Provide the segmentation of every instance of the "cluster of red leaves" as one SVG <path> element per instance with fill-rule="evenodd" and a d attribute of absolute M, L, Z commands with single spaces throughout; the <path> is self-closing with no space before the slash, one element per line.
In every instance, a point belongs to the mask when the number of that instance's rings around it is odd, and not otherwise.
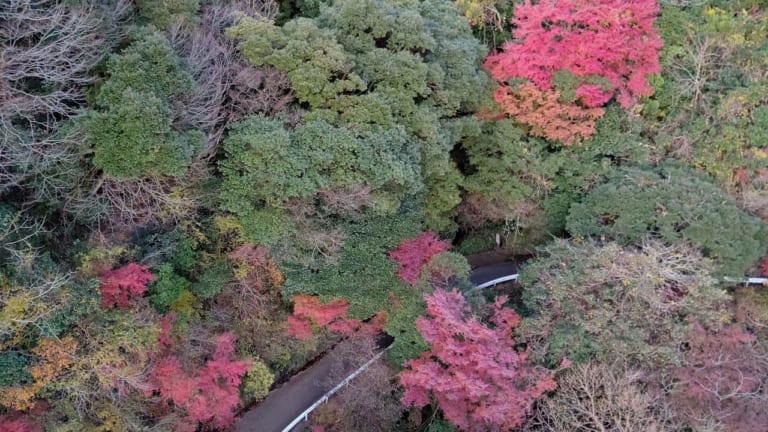
<path fill-rule="evenodd" d="M 216 348 L 212 358 L 201 368 L 190 373 L 184 370 L 178 357 L 171 355 L 166 355 L 158 359 L 149 376 L 147 395 L 158 394 L 164 403 L 172 402 L 174 406 L 184 410 L 186 414 L 173 429 L 179 432 L 195 432 L 200 425 L 218 430 L 228 428 L 234 421 L 234 412 L 239 402 L 239 388 L 242 378 L 250 368 L 251 362 L 247 360 L 234 360 L 234 334 L 224 333 L 216 338 Z"/>
<path fill-rule="evenodd" d="M 732 324 L 716 332 L 707 329 L 698 323 L 694 323 L 688 340 L 689 349 L 685 353 L 683 364 L 675 368 L 674 373 L 677 383 L 673 396 L 679 412 L 694 421 L 711 416 L 717 419 L 721 425 L 723 431 L 734 432 L 739 431 L 762 430 L 768 423 L 768 411 L 764 409 L 768 404 L 768 353 L 755 344 L 755 336 L 746 332 L 737 324 Z"/>
<path fill-rule="evenodd" d="M 18 414 L 12 414 L 0 415 L 0 432 L 42 432 L 43 428 L 39 425 L 30 421 L 27 416 L 25 416 Z"/>
<path fill-rule="evenodd" d="M 156 276 L 150 273 L 147 267 L 134 263 L 130 263 L 120 268 L 103 272 L 100 277 L 101 307 L 106 308 L 120 307 L 124 308 L 131 307 L 135 299 L 140 297 L 147 291 L 147 283 L 155 280 Z"/>
<path fill-rule="evenodd" d="M 433 232 L 429 231 L 421 234 L 412 239 L 405 240 L 398 245 L 398 248 L 390 252 L 390 258 L 401 264 L 397 274 L 403 280 L 413 285 L 415 285 L 423 267 L 429 262 L 432 257 L 446 251 L 450 248 L 450 242 L 439 239 Z"/>
<path fill-rule="evenodd" d="M 287 332 L 290 336 L 300 339 L 305 340 L 310 338 L 312 334 L 312 325 L 319 327 L 326 327 L 331 331 L 338 332 L 347 336 L 362 325 L 359 320 L 347 318 L 349 306 L 347 301 L 343 299 L 338 299 L 321 305 L 319 297 L 301 294 L 293 298 L 294 304 L 293 315 L 288 318 L 287 328 Z"/>
<path fill-rule="evenodd" d="M 430 391 L 447 419 L 463 431 L 509 430 L 522 425 L 531 410 L 533 402 L 545 393 L 556 388 L 553 372 L 532 366 L 528 360 L 528 352 L 517 352 L 514 347 L 515 343 L 511 336 L 511 330 L 519 324 L 520 318 L 513 310 L 502 308 L 505 297 L 499 297 L 493 307 L 492 321 L 495 327 L 490 327 L 480 322 L 472 314 L 462 295 L 456 291 L 448 292 L 438 289 L 431 295 L 425 295 L 428 316 L 417 319 L 417 330 L 432 347 L 418 359 L 407 361 L 405 370 L 400 373 L 400 381 L 406 390 L 402 399 L 404 404 L 422 407 L 429 403 Z"/>
<path fill-rule="evenodd" d="M 629 108 L 637 97 L 651 95 L 652 88 L 647 81 L 647 75 L 660 72 L 659 54 L 663 44 L 654 26 L 659 9 L 657 0 L 542 0 L 535 2 L 527 0 L 515 7 L 513 40 L 505 44 L 501 52 L 487 57 L 486 66 L 493 78 L 503 84 L 512 79 L 526 79 L 540 90 L 548 92 L 553 90 L 553 75 L 559 71 L 566 70 L 582 80 L 575 90 L 579 102 L 587 109 L 602 106 L 615 96 L 622 107 Z M 514 105 L 506 95 L 512 90 L 497 92 L 496 98 L 505 111 Z M 556 139 L 557 134 L 549 135 L 549 129 L 542 129 L 548 138 Z M 601 85 L 595 84 L 595 78 L 600 78 Z M 538 115 L 544 116 L 548 113 L 542 110 Z M 581 116 L 592 117 L 595 112 Z"/>

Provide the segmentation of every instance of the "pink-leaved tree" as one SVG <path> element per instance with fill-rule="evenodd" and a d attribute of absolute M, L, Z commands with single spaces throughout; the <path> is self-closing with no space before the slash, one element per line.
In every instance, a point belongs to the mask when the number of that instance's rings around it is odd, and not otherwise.
<path fill-rule="evenodd" d="M 508 115 L 534 127 L 532 133 L 571 144 L 594 133 L 595 114 L 602 115 L 601 107 L 614 97 L 624 109 L 631 107 L 638 97 L 651 95 L 653 90 L 646 78 L 660 71 L 659 54 L 663 43 L 654 26 L 659 10 L 658 0 L 541 0 L 534 2 L 527 0 L 515 6 L 513 40 L 505 44 L 500 52 L 489 56 L 485 64 L 492 77 L 500 83 L 496 96 L 497 102 Z M 543 92 L 559 93 L 553 98 L 535 94 L 525 84 L 531 84 Z M 517 108 L 515 103 L 522 100 L 530 105 L 527 109 Z M 523 90 L 527 94 L 514 97 L 509 95 Z M 537 100 L 547 100 L 540 110 Z M 584 115 L 577 115 L 579 109 L 587 111 Z M 563 133 L 571 128 L 572 134 Z M 523 84 L 510 84 L 514 80 Z M 557 115 L 555 122 L 549 117 Z"/>
<path fill-rule="evenodd" d="M 141 297 L 147 290 L 147 283 L 155 280 L 156 276 L 149 272 L 148 267 L 134 263 L 130 263 L 122 267 L 116 269 L 103 272 L 100 276 L 101 307 L 108 309 L 115 307 L 124 308 L 131 307 L 136 299 Z"/>
<path fill-rule="evenodd" d="M 287 327 L 287 335 L 303 340 L 309 339 L 312 334 L 312 326 L 321 327 L 327 327 L 331 331 L 338 332 L 345 335 L 349 335 L 362 324 L 359 320 L 347 318 L 349 303 L 343 299 L 337 299 L 322 305 L 317 296 L 301 294 L 294 297 L 293 315 L 288 318 Z"/>
<path fill-rule="evenodd" d="M 203 430 L 220 430 L 228 428 L 235 421 L 234 413 L 239 401 L 239 388 L 242 378 L 251 366 L 250 360 L 234 360 L 234 333 L 224 333 L 216 338 L 216 348 L 212 357 L 203 367 L 196 370 L 185 370 L 178 356 L 169 353 L 170 339 L 167 334 L 161 337 L 160 348 L 165 354 L 158 359 L 149 374 L 147 392 L 147 396 L 158 395 L 163 404 L 173 403 L 175 408 L 181 411 L 182 416 L 172 429 L 179 432 L 195 432 L 202 425 Z M 162 333 L 169 331 L 166 324 Z"/>
<path fill-rule="evenodd" d="M 431 393 L 446 418 L 462 431 L 508 430 L 522 425 L 530 412 L 534 401 L 556 387 L 552 371 L 536 367 L 529 362 L 527 351 L 517 352 L 511 330 L 520 323 L 520 318 L 513 310 L 501 307 L 507 297 L 500 296 L 492 307 L 492 326 L 486 325 L 473 316 L 464 298 L 459 292 L 436 289 L 432 295 L 425 295 L 428 316 L 418 318 L 416 325 L 421 335 L 432 347 L 419 358 L 405 363 L 406 369 L 400 373 L 400 382 L 406 389 L 401 402 L 421 408 L 429 403 Z"/>
<path fill-rule="evenodd" d="M 429 231 L 418 235 L 414 238 L 402 241 L 398 246 L 398 248 L 390 252 L 390 257 L 400 264 L 397 274 L 403 280 L 413 285 L 415 285 L 423 267 L 428 263 L 433 256 L 446 251 L 450 248 L 450 242 L 439 239 L 433 232 Z"/>

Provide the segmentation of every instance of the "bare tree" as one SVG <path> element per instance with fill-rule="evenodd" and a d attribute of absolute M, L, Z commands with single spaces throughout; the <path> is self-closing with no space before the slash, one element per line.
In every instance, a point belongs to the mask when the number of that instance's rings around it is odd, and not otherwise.
<path fill-rule="evenodd" d="M 723 67 L 728 64 L 732 49 L 708 36 L 691 35 L 682 52 L 669 58 L 668 63 L 672 70 L 676 72 L 677 80 L 683 95 L 690 98 L 692 106 L 698 109 L 704 107 L 706 94 L 705 95 L 706 86 L 718 77 Z"/>
<path fill-rule="evenodd" d="M 643 382 L 643 374 L 636 371 L 626 371 L 619 367 L 592 363 L 587 363 L 576 366 L 565 372 L 558 382 L 558 390 L 551 398 L 541 401 L 535 409 L 534 416 L 525 427 L 526 432 L 538 431 L 555 432 L 633 432 L 642 431 L 649 432 L 674 430 L 674 414 L 670 409 L 660 392 L 649 391 Z"/>
<path fill-rule="evenodd" d="M 70 184 L 75 162 L 78 158 L 77 145 L 81 140 L 80 131 L 75 128 L 62 129 L 62 127 L 85 103 L 84 88 L 95 80 L 90 71 L 110 49 L 110 41 L 116 35 L 108 29 L 120 27 L 105 25 L 125 15 L 130 3 L 126 0 L 118 0 L 109 11 L 98 9 L 91 1 L 75 8 L 53 0 L 7 0 L 0 3 L 0 114 L 0 193 L 33 178 L 42 190 L 35 199 L 51 199 L 51 195 L 61 195 L 64 188 Z"/>
<path fill-rule="evenodd" d="M 255 68 L 243 59 L 237 49 L 235 42 L 224 36 L 224 30 L 235 23 L 243 16 L 256 16 L 272 18 L 277 14 L 278 8 L 276 3 L 270 0 L 240 0 L 208 5 L 203 11 L 200 25 L 193 30 L 181 23 L 172 26 L 168 32 L 168 37 L 174 49 L 186 62 L 196 84 L 191 94 L 176 103 L 181 113 L 178 120 L 184 125 L 206 131 L 208 148 L 200 154 L 204 157 L 212 156 L 227 124 L 257 112 L 275 112 L 284 109 L 293 100 L 287 78 L 281 72 L 267 68 Z"/>

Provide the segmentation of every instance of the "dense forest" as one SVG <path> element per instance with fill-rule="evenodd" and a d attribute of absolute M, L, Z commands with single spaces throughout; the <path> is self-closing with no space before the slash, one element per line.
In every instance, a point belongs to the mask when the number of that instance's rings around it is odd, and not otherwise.
<path fill-rule="evenodd" d="M 348 356 L 365 361 L 376 351 L 370 336 L 384 331 L 395 339 L 382 358 L 313 414 L 304 426 L 309 431 L 758 432 L 768 426 L 768 289 L 738 282 L 768 273 L 768 0 L 0 0 L 0 432 L 231 431 L 238 416 L 343 340 L 356 342 Z M 518 282 L 480 290 L 469 283 L 470 257 L 489 251 L 498 257 L 525 257 Z"/>

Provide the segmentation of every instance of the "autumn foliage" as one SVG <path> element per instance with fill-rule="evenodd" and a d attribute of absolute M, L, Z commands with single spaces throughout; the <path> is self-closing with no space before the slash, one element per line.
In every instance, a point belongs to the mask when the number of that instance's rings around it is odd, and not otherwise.
<path fill-rule="evenodd" d="M 723 431 L 729 432 L 758 430 L 768 424 L 768 412 L 764 409 L 768 400 L 768 353 L 756 343 L 755 335 L 746 332 L 737 324 L 731 324 L 715 332 L 694 321 L 682 365 L 673 369 L 677 384 L 673 397 L 677 410 L 694 424 L 709 416 L 716 418 L 721 425 Z"/>
<path fill-rule="evenodd" d="M 102 273 L 100 279 L 101 304 L 103 308 L 107 309 L 115 307 L 122 308 L 132 307 L 134 299 L 141 297 L 146 292 L 148 283 L 155 280 L 157 277 L 150 273 L 147 266 L 139 265 L 135 263 L 130 263 L 122 267 Z"/>
<path fill-rule="evenodd" d="M 26 410 L 34 407 L 34 399 L 41 390 L 53 382 L 73 365 L 75 359 L 74 354 L 77 348 L 77 341 L 71 337 L 65 337 L 61 339 L 42 339 L 32 351 L 38 358 L 37 363 L 29 369 L 34 382 L 28 385 L 4 388 L 0 389 L 0 404 L 18 410 Z"/>
<path fill-rule="evenodd" d="M 485 67 L 501 85 L 496 94 L 496 99 L 505 112 L 524 123 L 535 120 L 531 125 L 547 138 L 560 140 L 567 144 L 574 142 L 594 128 L 588 120 L 585 129 L 579 130 L 574 122 L 574 133 L 567 135 L 556 120 L 547 128 L 548 122 L 544 120 L 549 115 L 589 119 L 603 114 L 592 109 L 602 106 L 615 96 L 623 108 L 631 107 L 638 97 L 650 95 L 653 91 L 647 80 L 647 75 L 660 72 L 659 55 L 662 44 L 654 25 L 659 8 L 656 0 L 542 0 L 534 3 L 528 0 L 515 6 L 513 41 L 506 43 L 502 51 L 487 58 Z M 507 86 L 508 80 L 523 80 L 541 91 L 550 93 L 549 98 L 535 97 L 529 86 Z M 557 88 L 556 75 L 565 72 L 570 79 L 565 88 Z M 526 109 L 521 111 L 515 105 L 516 99 L 530 101 Z M 559 99 L 563 102 L 556 110 L 551 99 Z M 566 99 L 555 91 L 572 93 Z M 586 112 L 579 116 L 572 112 L 583 108 Z M 510 97 L 509 92 L 524 92 L 520 96 Z"/>
<path fill-rule="evenodd" d="M 430 403 L 430 393 L 434 396 L 445 417 L 460 429 L 466 431 L 508 430 L 522 425 L 531 410 L 533 402 L 545 393 L 556 388 L 552 371 L 540 369 L 529 363 L 527 351 L 519 352 L 515 350 L 515 343 L 510 334 L 512 329 L 519 324 L 520 318 L 513 310 L 501 308 L 507 297 L 499 297 L 491 310 L 493 327 L 485 325 L 472 315 L 462 295 L 456 291 L 448 292 L 438 289 L 431 295 L 425 295 L 428 316 L 418 318 L 416 326 L 421 335 L 432 347 L 419 358 L 406 362 L 406 369 L 400 373 L 400 380 L 405 389 L 403 404 L 422 407 Z"/>
<path fill-rule="evenodd" d="M 216 338 L 216 348 L 212 358 L 200 369 L 192 371 L 185 370 L 178 356 L 167 354 L 158 360 L 149 375 L 147 395 L 159 394 L 160 399 L 165 403 L 171 403 L 186 414 L 175 427 L 174 431 L 185 432 L 195 432 L 199 424 L 215 429 L 223 429 L 234 423 L 234 411 L 239 401 L 239 388 L 242 378 L 250 368 L 251 362 L 247 360 L 234 360 L 234 334 L 224 333 Z"/>
<path fill-rule="evenodd" d="M 544 91 L 529 82 L 515 87 L 503 86 L 498 87 L 495 97 L 498 103 L 504 107 L 506 113 L 520 122 L 531 126 L 529 133 L 532 135 L 560 141 L 566 144 L 572 144 L 595 134 L 595 121 L 604 115 L 604 109 L 599 107 L 585 108 L 573 103 L 566 103 L 559 100 L 560 94 L 556 91 Z"/>
<path fill-rule="evenodd" d="M 410 284 L 415 285 L 423 266 L 427 264 L 432 257 L 440 253 L 447 251 L 450 247 L 450 242 L 439 239 L 432 231 L 420 234 L 412 239 L 406 240 L 399 244 L 398 248 L 390 252 L 390 257 L 399 263 L 400 267 L 397 274 L 402 279 Z"/>
<path fill-rule="evenodd" d="M 294 297 L 294 306 L 293 315 L 288 318 L 287 334 L 298 339 L 309 339 L 312 334 L 312 325 L 319 327 L 323 327 L 327 326 L 328 330 L 347 335 L 357 328 L 361 325 L 360 321 L 353 319 L 347 318 L 349 306 L 348 302 L 343 299 L 334 300 L 325 304 L 321 304 L 319 298 L 315 296 L 305 295 L 298 295 Z"/>
<path fill-rule="evenodd" d="M 27 418 L 23 417 L 8 415 L 0 415 L 0 432 L 41 432 L 44 430 L 40 426 L 28 420 Z"/>

